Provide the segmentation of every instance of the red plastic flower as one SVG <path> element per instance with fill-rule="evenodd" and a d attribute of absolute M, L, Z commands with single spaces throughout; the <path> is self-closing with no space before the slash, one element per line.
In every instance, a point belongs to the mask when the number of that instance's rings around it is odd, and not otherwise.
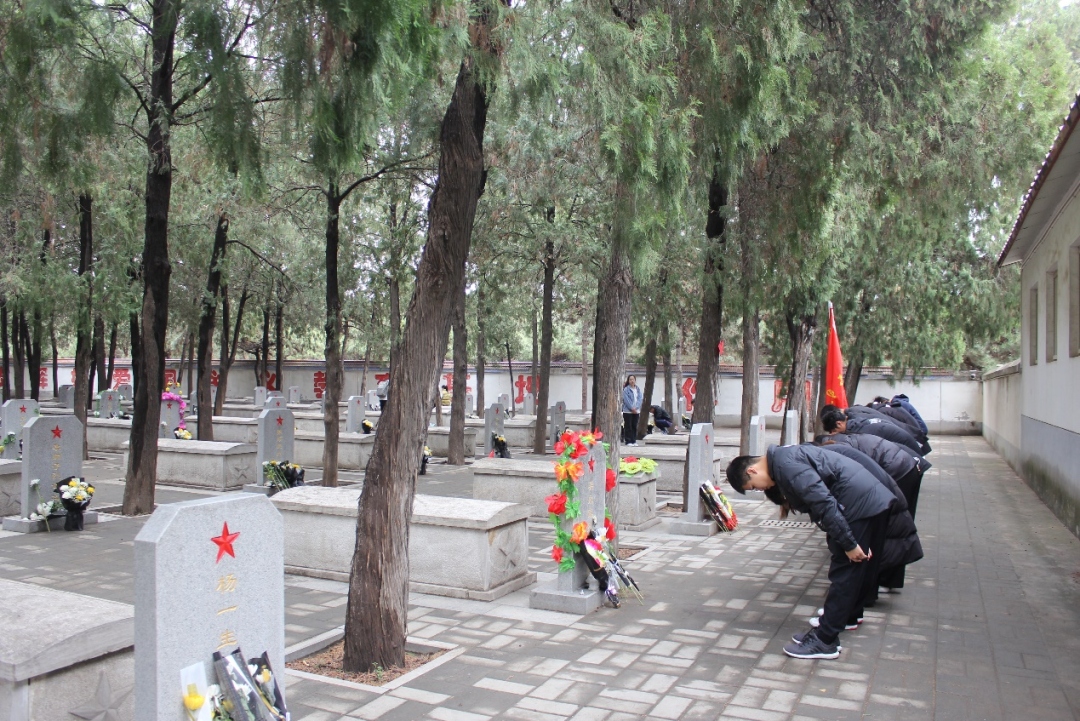
<path fill-rule="evenodd" d="M 548 512 L 558 515 L 561 515 L 566 512 L 567 496 L 561 493 L 549 496 L 545 498 L 548 504 Z"/>
<path fill-rule="evenodd" d="M 616 530 L 614 524 L 610 518 L 605 518 L 606 538 L 608 540 L 613 540 L 616 536 Z"/>
<path fill-rule="evenodd" d="M 577 523 L 573 528 L 573 532 L 571 538 L 571 542 L 576 544 L 579 543 L 587 537 L 588 533 L 588 525 L 585 521 Z"/>
<path fill-rule="evenodd" d="M 606 491 L 610 492 L 614 489 L 617 483 L 617 475 L 614 469 L 608 468 L 606 472 Z"/>
<path fill-rule="evenodd" d="M 634 463 L 638 461 L 639 459 L 633 456 L 629 456 L 622 459 L 622 460 L 627 463 Z"/>
<path fill-rule="evenodd" d="M 566 446 L 563 441 L 559 440 L 554 445 L 554 451 L 556 455 L 561 455 L 564 453 Z"/>
<path fill-rule="evenodd" d="M 560 436 L 560 440 L 565 444 L 571 444 L 574 439 L 574 434 L 570 431 L 564 431 L 564 433 Z"/>
<path fill-rule="evenodd" d="M 557 482 L 561 482 L 568 479 L 576 483 L 582 475 L 584 470 L 583 465 L 579 462 L 567 462 L 560 464 L 556 464 L 555 469 Z"/>
<path fill-rule="evenodd" d="M 603 436 L 603 433 L 598 429 L 600 428 L 596 428 L 595 430 L 594 428 L 593 434 L 594 438 L 598 441 L 602 440 Z"/>
<path fill-rule="evenodd" d="M 553 560 L 557 563 L 561 562 L 563 555 L 563 549 L 557 545 L 553 545 L 552 551 L 551 555 Z"/>
<path fill-rule="evenodd" d="M 588 448 L 582 443 L 580 439 L 574 439 L 573 449 L 571 452 L 571 458 L 578 458 L 588 453 Z"/>

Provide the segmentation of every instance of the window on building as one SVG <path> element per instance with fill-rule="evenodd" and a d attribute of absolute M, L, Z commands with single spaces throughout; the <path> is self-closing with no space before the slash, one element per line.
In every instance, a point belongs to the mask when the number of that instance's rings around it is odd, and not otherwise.
<path fill-rule="evenodd" d="M 1046 362 L 1056 361 L 1057 351 L 1057 337 L 1056 333 L 1057 327 L 1057 270 L 1055 268 L 1046 274 L 1046 281 L 1045 285 L 1046 291 L 1045 309 L 1046 331 Z"/>
<path fill-rule="evenodd" d="M 1080 356 L 1080 240 L 1069 249 L 1069 322 L 1070 334 L 1069 345 L 1071 357 Z"/>
<path fill-rule="evenodd" d="M 1038 361 L 1038 285 L 1033 285 L 1029 292 L 1029 320 L 1028 324 L 1029 334 L 1029 365 L 1036 365 Z"/>

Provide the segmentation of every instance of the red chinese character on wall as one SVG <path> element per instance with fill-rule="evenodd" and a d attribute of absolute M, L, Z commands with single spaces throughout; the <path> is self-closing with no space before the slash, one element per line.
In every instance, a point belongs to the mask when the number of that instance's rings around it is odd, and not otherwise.
<path fill-rule="evenodd" d="M 316 398 L 322 399 L 326 386 L 326 374 L 322 371 L 318 371 L 314 373 L 314 391 Z"/>
<path fill-rule="evenodd" d="M 376 372 L 375 377 L 376 383 L 379 383 L 385 380 L 389 380 L 389 373 L 385 373 L 381 374 Z"/>
<path fill-rule="evenodd" d="M 211 371 L 211 385 L 216 388 L 219 384 L 219 371 L 215 369 Z"/>
<path fill-rule="evenodd" d="M 74 384 L 76 380 L 76 373 L 74 369 L 71 372 L 71 384 Z"/>
<path fill-rule="evenodd" d="M 171 385 L 176 384 L 177 378 L 177 369 L 166 369 L 164 378 L 166 385 Z"/>
<path fill-rule="evenodd" d="M 113 374 L 113 388 L 116 389 L 123 385 L 131 384 L 131 370 L 126 368 L 115 368 Z"/>
<path fill-rule="evenodd" d="M 276 386 L 276 374 L 267 372 L 266 377 L 266 381 L 265 386 L 268 391 L 279 390 Z M 325 382 L 324 385 L 325 388 Z"/>
<path fill-rule="evenodd" d="M 41 389 L 45 389 L 49 388 L 48 370 L 45 368 L 41 368 L 39 371 L 39 386 Z"/>
<path fill-rule="evenodd" d="M 532 376 L 519 375 L 517 380 L 513 385 L 518 389 L 518 393 L 515 399 L 516 403 L 523 403 L 525 392 L 532 393 Z"/>
<path fill-rule="evenodd" d="M 681 389 L 686 403 L 686 412 L 693 412 L 693 401 L 696 390 L 696 378 L 686 378 Z"/>

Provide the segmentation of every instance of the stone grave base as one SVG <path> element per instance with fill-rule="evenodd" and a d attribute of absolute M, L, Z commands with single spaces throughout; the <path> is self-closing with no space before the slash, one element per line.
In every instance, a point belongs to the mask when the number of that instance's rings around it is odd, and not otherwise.
<path fill-rule="evenodd" d="M 355 470 L 364 470 L 370 458 L 375 438 L 375 434 L 350 433 L 340 432 L 339 436 L 338 449 L 338 469 Z M 324 435 L 321 429 L 317 432 L 297 431 L 294 436 L 294 458 L 287 459 L 305 468 L 322 467 L 323 460 Z"/>
<path fill-rule="evenodd" d="M 698 521 L 691 521 L 686 518 L 686 514 L 677 518 L 673 519 L 669 522 L 669 533 L 677 535 L 700 536 L 708 537 L 719 533 L 719 528 L 716 522 L 712 520 Z"/>
<path fill-rule="evenodd" d="M 548 585 L 532 590 L 530 597 L 530 608 L 579 615 L 586 615 L 598 609 L 603 604 L 603 595 L 596 587 L 596 581 L 592 580 L 590 589 L 580 589 L 576 591 L 559 591 L 559 581 L 555 581 Z"/>
<path fill-rule="evenodd" d="M 34 533 L 50 531 L 64 533 L 65 514 L 51 516 L 47 522 L 49 527 L 46 527 L 46 520 L 31 520 L 16 516 L 3 518 L 2 530 L 20 533 Z M 94 511 L 84 511 L 84 526 L 99 523 L 98 513 Z"/>
<path fill-rule="evenodd" d="M 681 492 L 687 449 L 686 443 L 678 446 L 662 445 L 645 448 L 625 448 L 621 450 L 623 456 L 632 455 L 638 457 L 648 458 L 656 461 L 660 476 L 657 487 L 659 491 Z M 727 464 L 731 458 L 722 458 L 718 451 L 714 456 L 712 481 L 717 485 L 725 478 L 724 473 Z M 733 456 L 737 449 L 733 449 Z"/>
<path fill-rule="evenodd" d="M 553 462 L 546 460 L 527 460 L 492 458 L 480 458 L 472 466 L 474 475 L 473 494 L 474 498 L 524 504 L 530 508 L 531 515 L 536 518 L 548 518 L 547 503 L 544 499 L 556 491 L 556 484 Z"/>
<path fill-rule="evenodd" d="M 651 473 L 641 473 L 631 476 L 620 474 L 618 478 L 618 509 L 615 515 L 620 530 L 643 531 L 660 523 L 660 519 L 656 516 L 656 486 L 660 475 L 658 470 Z"/>
<path fill-rule="evenodd" d="M 214 416 L 213 423 L 214 441 L 221 442 L 255 444 L 257 440 L 257 419 L 219 416 Z M 190 428 L 197 428 L 197 419 L 186 421 Z"/>
<path fill-rule="evenodd" d="M 409 537 L 410 551 L 410 586 L 412 591 L 476 600 L 491 601 L 535 582 L 535 572 L 528 571 L 528 541 L 526 521 L 530 510 L 518 504 L 436 496 L 416 495 Z M 284 518 L 286 571 L 300 575 L 343 581 L 348 581 L 355 544 L 357 508 L 361 488 L 329 488 L 318 486 L 305 486 L 281 491 L 270 498 Z"/>
<path fill-rule="evenodd" d="M 158 446 L 157 474 L 159 483 L 223 491 L 237 490 L 256 479 L 256 447 L 247 444 L 211 441 L 159 439 Z M 128 463 L 128 453 L 125 445 L 124 465 Z"/>
<path fill-rule="evenodd" d="M 449 441 L 449 427 L 429 427 L 427 435 L 427 444 L 431 451 L 433 456 L 444 458 L 448 457 Z M 477 440 L 483 433 L 483 429 L 477 429 L 467 426 L 464 430 L 464 453 L 466 459 L 473 459 L 477 454 Z"/>
<path fill-rule="evenodd" d="M 273 487 L 268 484 L 258 485 L 260 484 L 248 484 L 243 486 L 243 492 L 248 493 L 255 493 L 270 496 Z"/>
<path fill-rule="evenodd" d="M 101 451 L 118 452 L 124 449 L 124 444 L 130 440 L 131 430 L 131 420 L 98 418 L 88 417 L 86 430 L 87 436 L 87 448 L 92 451 Z"/>
<path fill-rule="evenodd" d="M 13 460 L 0 460 L 0 517 L 19 514 L 21 510 L 21 461 Z"/>

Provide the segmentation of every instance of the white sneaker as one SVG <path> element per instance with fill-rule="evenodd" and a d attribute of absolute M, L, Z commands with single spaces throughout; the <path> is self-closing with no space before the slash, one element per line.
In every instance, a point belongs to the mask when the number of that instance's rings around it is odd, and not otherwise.
<path fill-rule="evenodd" d="M 855 623 L 850 623 L 845 625 L 845 630 L 854 630 L 858 628 L 863 621 L 863 618 L 859 618 Z M 821 622 L 819 617 L 814 617 L 809 620 L 809 625 L 813 628 L 819 628 L 821 623 Z"/>
<path fill-rule="evenodd" d="M 819 617 L 824 615 L 825 610 L 823 607 L 817 609 L 816 615 Z"/>

